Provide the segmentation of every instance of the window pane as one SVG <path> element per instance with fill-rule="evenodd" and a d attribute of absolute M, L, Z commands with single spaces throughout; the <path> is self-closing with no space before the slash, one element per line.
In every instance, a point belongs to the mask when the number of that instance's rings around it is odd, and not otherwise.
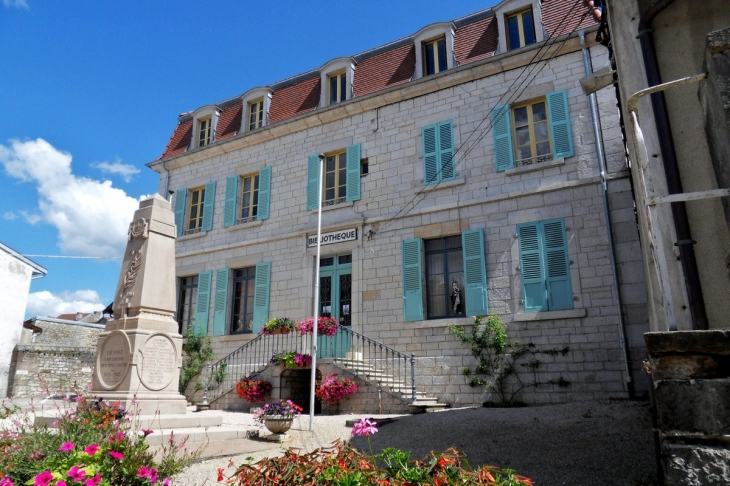
<path fill-rule="evenodd" d="M 551 153 L 550 149 L 550 145 L 548 141 L 544 142 L 540 142 L 536 144 L 537 153 L 536 155 L 540 156 L 549 154 Z"/>
<path fill-rule="evenodd" d="M 521 15 L 522 19 L 524 38 L 524 45 L 529 45 L 535 42 L 535 38 L 533 18 L 532 11 L 528 11 Z"/>
<path fill-rule="evenodd" d="M 519 28 L 517 16 L 507 18 L 508 30 L 508 37 L 509 45 L 508 49 L 515 49 L 521 47 L 520 42 Z"/>
<path fill-rule="evenodd" d="M 445 40 L 439 40 L 437 44 L 438 44 L 439 71 L 440 72 L 447 70 L 447 60 Z"/>
<path fill-rule="evenodd" d="M 334 104 L 337 103 L 337 78 L 338 77 L 334 76 L 329 78 L 330 84 L 330 104 Z"/>
<path fill-rule="evenodd" d="M 514 117 L 516 126 L 523 126 L 528 124 L 528 117 L 527 108 L 528 107 L 523 107 L 525 106 L 514 109 Z"/>
<path fill-rule="evenodd" d="M 541 103 L 536 103 L 532 105 L 533 122 L 537 122 L 547 120 L 546 111 L 546 107 L 544 102 L 539 102 Z"/>
<path fill-rule="evenodd" d="M 352 255 L 343 255 L 338 257 L 338 262 L 340 265 L 345 264 L 352 263 Z"/>
<path fill-rule="evenodd" d="M 335 157 L 333 156 L 326 157 L 325 170 L 326 171 L 330 172 L 335 170 Z"/>
<path fill-rule="evenodd" d="M 425 74 L 430 75 L 435 73 L 434 52 L 434 44 L 425 44 L 425 57 L 424 61 L 425 65 Z"/>
<path fill-rule="evenodd" d="M 541 122 L 534 125 L 534 129 L 536 142 L 548 140 L 548 131 L 546 122 Z"/>
<path fill-rule="evenodd" d="M 532 157 L 531 148 L 528 144 L 527 146 L 518 147 L 518 159 L 527 159 Z"/>
<path fill-rule="evenodd" d="M 525 145 L 530 143 L 530 138 L 529 129 L 527 126 L 519 128 L 516 129 L 517 139 L 517 145 L 520 146 Z"/>
<path fill-rule="evenodd" d="M 338 101 L 345 101 L 346 99 L 346 74 L 344 73 L 339 76 L 340 78 L 340 100 Z"/>

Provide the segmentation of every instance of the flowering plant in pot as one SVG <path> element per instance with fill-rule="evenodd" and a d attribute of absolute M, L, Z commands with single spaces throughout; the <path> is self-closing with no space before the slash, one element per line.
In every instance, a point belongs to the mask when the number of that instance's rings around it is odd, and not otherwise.
<path fill-rule="evenodd" d="M 274 434 L 284 434 L 290 429 L 294 418 L 300 415 L 303 409 L 290 400 L 278 400 L 280 401 L 267 404 L 262 408 L 254 413 L 254 420 L 260 424 L 263 424 L 268 430 Z"/>
<path fill-rule="evenodd" d="M 266 323 L 261 330 L 261 334 L 266 335 L 283 334 L 287 334 L 295 328 L 294 323 L 291 319 L 285 318 L 273 318 L 266 322 Z"/>
<path fill-rule="evenodd" d="M 349 398 L 350 395 L 358 391 L 358 387 L 354 380 L 348 377 L 341 377 L 335 374 L 328 374 L 322 381 L 318 382 L 315 391 L 315 397 L 331 406 L 336 406 L 341 400 Z"/>
<path fill-rule="evenodd" d="M 265 397 L 269 395 L 272 389 L 272 385 L 267 381 L 263 379 L 251 378 L 244 378 L 235 385 L 235 389 L 238 395 L 238 396 L 251 403 L 262 402 Z"/>
<path fill-rule="evenodd" d="M 282 364 L 287 368 L 305 367 L 310 365 L 312 361 L 310 354 L 303 354 L 292 351 L 290 352 L 284 352 L 274 353 L 269 363 L 277 365 Z"/>
<path fill-rule="evenodd" d="M 337 320 L 331 317 L 326 317 L 320 316 L 318 319 L 318 335 L 325 335 L 331 337 L 335 336 L 336 333 L 339 326 Z M 313 333 L 314 325 L 314 318 L 309 318 L 301 321 L 296 324 L 296 327 L 302 335 L 311 334 Z"/>

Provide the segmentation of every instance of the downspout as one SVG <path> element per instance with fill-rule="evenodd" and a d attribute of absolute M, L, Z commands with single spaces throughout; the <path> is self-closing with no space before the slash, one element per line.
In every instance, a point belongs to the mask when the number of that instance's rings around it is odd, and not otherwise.
<path fill-rule="evenodd" d="M 166 169 L 165 164 L 166 160 L 162 160 L 161 165 L 166 174 L 166 179 L 164 193 L 161 195 L 169 202 L 171 202 L 171 195 L 169 191 L 170 174 L 169 170 Z"/>
<path fill-rule="evenodd" d="M 671 206 L 677 240 L 675 244 L 678 248 L 685 279 L 684 280 L 689 304 L 693 330 L 708 330 L 708 324 L 704 301 L 693 245 L 686 209 L 685 202 L 673 202 Z M 650 94 L 669 195 L 683 192 L 671 128 L 665 98 L 663 92 Z M 662 83 L 651 27 L 652 21 L 665 9 L 677 0 L 660 0 L 648 8 L 643 14 L 638 25 L 638 33 L 648 85 L 652 87 Z"/>
<path fill-rule="evenodd" d="M 615 251 L 607 189 L 606 168 L 606 163 L 595 91 L 589 95 L 592 122 L 594 135 L 599 163 L 604 209 L 605 213 L 608 244 L 617 302 L 619 324 L 618 322 L 619 343 L 622 350 L 625 370 L 625 379 L 629 398 L 634 399 L 635 393 L 630 364 L 628 346 L 626 338 L 625 323 L 623 316 L 623 308 L 618 279 L 618 275 L 615 257 Z M 579 32 L 584 63 L 585 75 L 588 76 L 592 74 L 592 66 L 585 42 L 585 32 L 582 28 Z"/>

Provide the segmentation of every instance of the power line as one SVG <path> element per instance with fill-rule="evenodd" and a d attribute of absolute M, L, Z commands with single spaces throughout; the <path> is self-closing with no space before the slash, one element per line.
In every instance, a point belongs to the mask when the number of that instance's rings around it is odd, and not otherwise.
<path fill-rule="evenodd" d="M 108 260 L 122 260 L 122 257 L 108 257 L 86 256 L 80 256 L 58 255 L 23 255 L 24 257 L 43 258 L 71 259 L 85 259 Z"/>

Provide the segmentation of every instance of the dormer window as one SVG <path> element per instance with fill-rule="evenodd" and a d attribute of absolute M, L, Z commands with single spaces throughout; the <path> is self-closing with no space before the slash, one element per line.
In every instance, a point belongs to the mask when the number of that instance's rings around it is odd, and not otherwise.
<path fill-rule="evenodd" d="M 354 59 L 349 57 L 335 59 L 324 65 L 320 70 L 321 89 L 319 106 L 322 107 L 333 105 L 346 101 L 353 97 L 353 87 L 355 63 Z"/>
<path fill-rule="evenodd" d="M 207 117 L 199 120 L 198 123 L 199 128 L 198 135 L 198 141 L 197 146 L 202 147 L 211 144 L 211 135 L 212 121 L 211 117 Z"/>
<path fill-rule="evenodd" d="M 346 71 L 328 75 L 329 95 L 329 104 L 332 105 L 346 100 L 347 88 L 347 82 Z"/>
<path fill-rule="evenodd" d="M 241 132 L 252 131 L 267 126 L 269 122 L 268 115 L 273 92 L 269 87 L 261 87 L 250 90 L 242 96 L 242 104 L 243 108 L 241 128 Z"/>
<path fill-rule="evenodd" d="M 454 55 L 454 34 L 455 28 L 453 23 L 449 22 L 433 24 L 422 29 L 413 36 L 416 54 L 416 64 L 415 79 L 436 74 L 451 69 L 456 66 Z"/>
<path fill-rule="evenodd" d="M 248 130 L 254 130 L 263 126 L 264 116 L 264 102 L 263 98 L 261 98 L 248 103 L 249 122 L 248 126 Z"/>
<path fill-rule="evenodd" d="M 216 136 L 216 128 L 221 109 L 215 105 L 209 105 L 198 109 L 192 114 L 193 122 L 192 140 L 189 147 L 192 149 L 204 147 L 215 142 Z"/>
<path fill-rule="evenodd" d="M 528 9 L 508 16 L 506 16 L 508 49 L 510 50 L 520 48 L 535 43 L 536 41 L 532 9 Z"/>

